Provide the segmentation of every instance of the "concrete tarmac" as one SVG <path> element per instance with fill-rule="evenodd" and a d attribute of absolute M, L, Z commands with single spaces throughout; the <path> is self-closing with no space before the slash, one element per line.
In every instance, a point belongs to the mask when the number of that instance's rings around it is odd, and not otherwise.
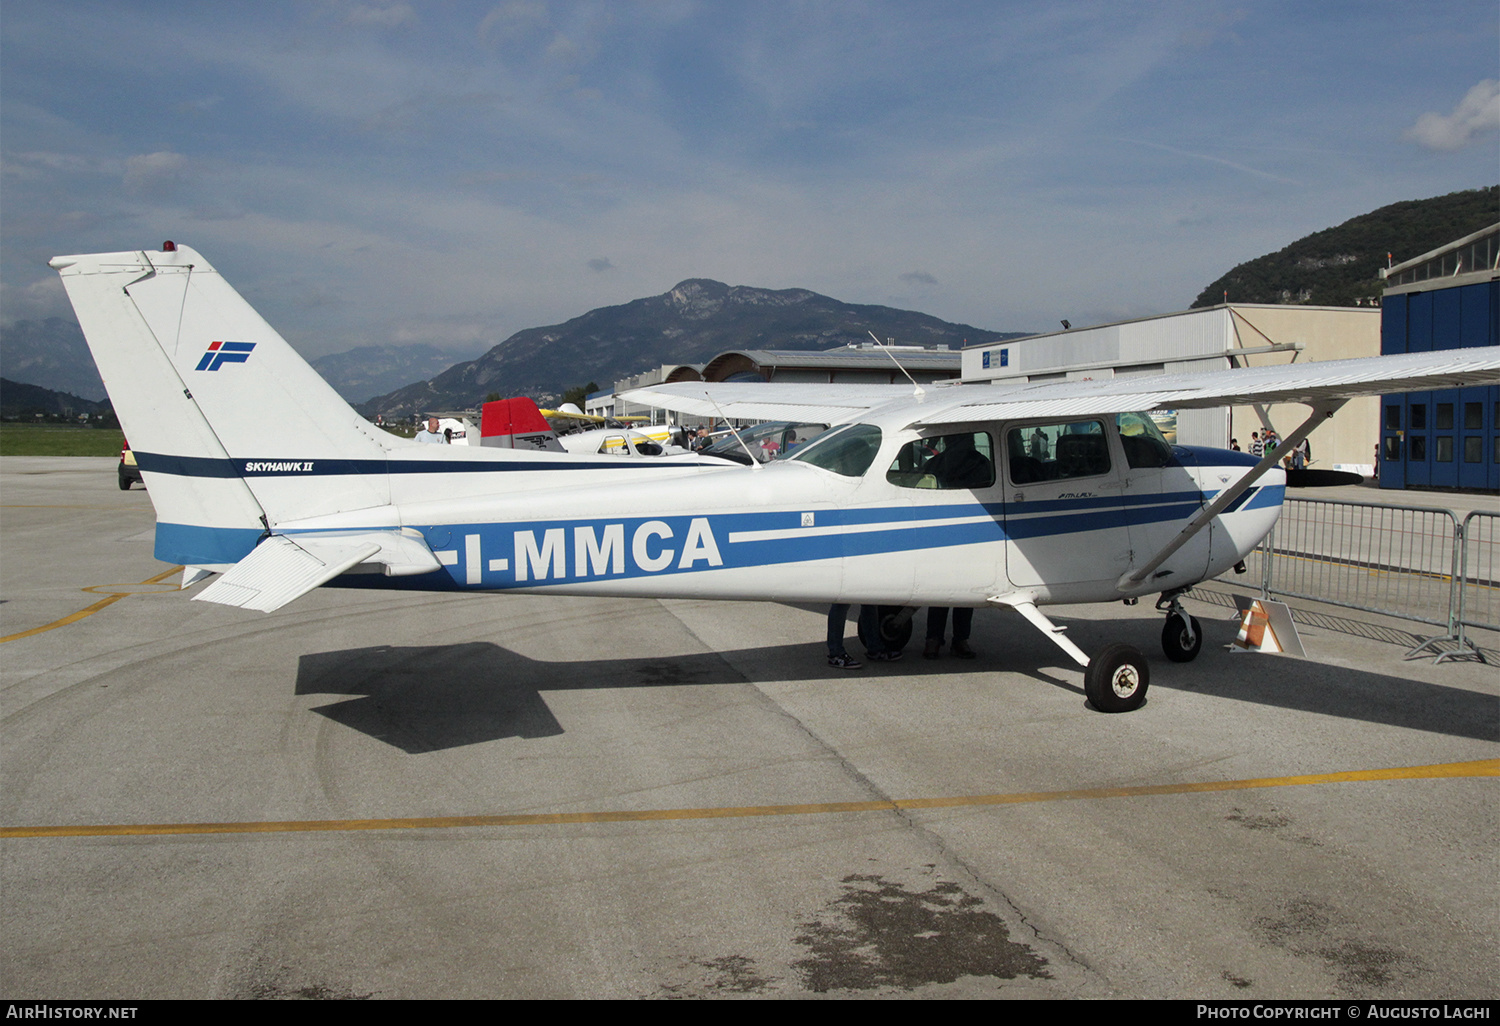
<path fill-rule="evenodd" d="M 824 665 L 824 611 L 765 604 L 320 590 L 271 615 L 194 602 L 152 553 L 153 515 L 144 491 L 118 492 L 112 459 L 0 459 L 0 991 L 12 998 L 452 997 L 457 998 L 795 997 L 1494 998 L 1500 954 L 1500 673 L 1477 663 L 1404 662 L 1404 647 L 1332 626 L 1303 625 L 1308 659 L 1226 652 L 1237 626 L 1220 585 L 1189 602 L 1207 636 L 1196 662 L 1176 665 L 1160 656 L 1161 617 L 1148 603 L 1051 610 L 1086 652 L 1125 639 L 1152 657 L 1152 692 L 1140 711 L 1104 716 L 1085 704 L 1081 671 L 1014 613 L 978 612 L 972 661 L 921 659 L 919 637 L 903 661 L 842 673 Z"/>

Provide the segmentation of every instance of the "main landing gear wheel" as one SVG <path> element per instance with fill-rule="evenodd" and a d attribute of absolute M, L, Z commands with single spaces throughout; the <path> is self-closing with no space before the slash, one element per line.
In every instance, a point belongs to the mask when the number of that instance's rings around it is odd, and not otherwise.
<path fill-rule="evenodd" d="M 1162 646 L 1164 653 L 1169 660 L 1180 663 L 1190 662 L 1197 657 L 1202 646 L 1203 637 L 1200 624 L 1196 617 L 1185 614 L 1171 614 L 1167 617 L 1162 634 Z"/>
<path fill-rule="evenodd" d="M 859 634 L 861 642 L 868 651 L 886 650 L 901 651 L 910 640 L 913 632 L 912 618 L 908 617 L 904 623 L 897 625 L 897 618 L 904 608 L 899 606 L 880 606 L 878 619 L 880 638 L 867 637 L 863 622 L 859 626 Z"/>
<path fill-rule="evenodd" d="M 1085 673 L 1085 689 L 1089 700 L 1098 711 L 1109 713 L 1127 712 L 1136 709 L 1144 702 L 1149 684 L 1149 666 L 1142 652 L 1127 644 L 1117 643 L 1107 647 L 1090 661 Z"/>

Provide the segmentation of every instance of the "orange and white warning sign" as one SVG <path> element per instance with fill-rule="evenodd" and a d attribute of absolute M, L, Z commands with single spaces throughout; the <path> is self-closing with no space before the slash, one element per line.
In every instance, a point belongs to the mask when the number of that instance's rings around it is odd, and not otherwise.
<path fill-rule="evenodd" d="M 1254 599 L 1236 595 L 1235 600 L 1240 613 L 1241 626 L 1231 651 L 1252 651 L 1290 654 L 1300 657 L 1305 656 L 1290 608 L 1283 603 L 1267 599 Z"/>

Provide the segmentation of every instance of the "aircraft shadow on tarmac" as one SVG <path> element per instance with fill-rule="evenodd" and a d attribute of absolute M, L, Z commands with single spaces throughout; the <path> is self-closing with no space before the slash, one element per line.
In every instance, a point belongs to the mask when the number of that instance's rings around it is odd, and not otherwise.
<path fill-rule="evenodd" d="M 1152 621 L 1136 621 L 1123 633 L 1124 624 L 1053 616 L 1054 622 L 1070 627 L 1070 636 L 1087 651 L 1097 651 L 1104 645 L 1123 638 L 1146 652 L 1151 661 L 1151 692 L 1146 702 L 1170 700 L 1163 691 L 1181 691 L 1370 723 L 1486 741 L 1500 741 L 1500 696 L 1482 693 L 1306 659 L 1259 653 L 1232 653 L 1227 650 L 1238 634 L 1238 621 L 1203 620 L 1204 641 L 1200 655 L 1191 663 L 1175 664 L 1162 657 L 1154 639 L 1161 627 Z M 1027 652 L 1012 651 L 1005 666 L 1082 695 L 1082 688 L 1059 678 L 1051 668 L 1060 664 L 1026 635 L 1013 636 Z M 1022 665 L 1036 656 L 1042 657 L 1036 670 Z"/>
<path fill-rule="evenodd" d="M 487 641 L 455 645 L 396 647 L 386 645 L 302 655 L 295 693 L 359 696 L 314 708 L 320 715 L 412 754 L 513 737 L 529 739 L 564 733 L 542 693 L 574 690 L 743 684 L 748 676 L 719 653 L 565 662 L 540 662 Z M 1226 653 L 1237 627 L 1235 622 L 1205 622 L 1203 653 L 1190 665 L 1152 657 L 1152 688 L 1157 702 L 1171 702 L 1170 691 L 1180 691 L 1383 725 L 1487 741 L 1500 741 L 1500 697 L 1483 693 L 1280 656 Z M 982 654 L 977 662 L 922 661 L 918 636 L 902 663 L 867 668 L 864 674 L 846 674 L 824 668 L 822 643 L 756 647 L 734 659 L 762 683 L 815 680 L 826 674 L 831 685 L 853 686 L 897 675 L 928 679 L 954 673 L 1006 672 L 1008 692 L 1016 675 L 1078 695 L 1082 709 L 1083 691 L 1077 673 L 1059 674 L 1059 656 L 1049 643 L 1003 618 L 990 617 L 975 623 L 974 645 Z M 1160 631 L 1154 622 L 1121 623 L 1055 617 L 1088 652 L 1122 637 L 1146 651 L 1147 638 L 1132 635 Z M 1114 718 L 1100 716 L 1101 727 Z"/>
<path fill-rule="evenodd" d="M 468 745 L 509 737 L 542 738 L 565 732 L 542 697 L 543 691 L 736 683 L 746 680 L 717 653 L 651 658 L 558 663 L 536 661 L 487 641 L 456 645 L 399 647 L 381 646 L 303 655 L 299 661 L 296 694 L 353 694 L 361 697 L 314 708 L 314 712 L 413 754 Z"/>

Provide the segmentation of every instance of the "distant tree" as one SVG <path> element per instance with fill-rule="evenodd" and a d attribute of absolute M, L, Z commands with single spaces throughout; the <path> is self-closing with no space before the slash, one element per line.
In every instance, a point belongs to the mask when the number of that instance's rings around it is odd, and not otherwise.
<path fill-rule="evenodd" d="M 1394 264 L 1410 259 L 1494 224 L 1500 217 L 1500 185 L 1421 200 L 1397 202 L 1302 238 L 1277 251 L 1240 264 L 1207 286 L 1191 305 L 1196 309 L 1229 301 L 1234 303 L 1307 304 L 1342 306 L 1360 305 L 1380 296 L 1384 287 L 1378 271 L 1387 265 L 1387 253 Z"/>
<path fill-rule="evenodd" d="M 565 405 L 569 403 L 576 405 L 579 409 L 583 409 L 587 396 L 599 390 L 601 386 L 592 381 L 587 384 L 568 389 L 563 394 L 561 402 Z"/>

